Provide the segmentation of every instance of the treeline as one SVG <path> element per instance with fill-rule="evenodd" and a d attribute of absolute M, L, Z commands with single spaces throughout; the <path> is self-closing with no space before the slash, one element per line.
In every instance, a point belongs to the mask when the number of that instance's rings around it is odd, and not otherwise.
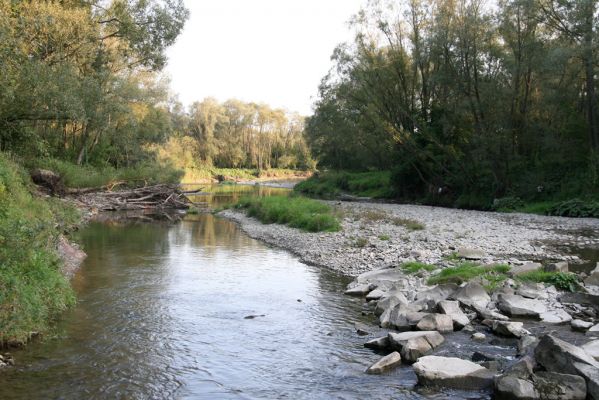
<path fill-rule="evenodd" d="M 178 118 L 182 124 L 182 130 L 160 149 L 161 158 L 169 160 L 178 167 L 185 169 L 196 167 L 249 168 L 264 170 L 272 168 L 313 169 L 315 166 L 304 138 L 304 118 L 296 113 L 290 113 L 280 109 L 274 109 L 264 104 L 248 103 L 237 100 L 229 100 L 221 104 L 210 97 L 192 105 L 187 113 L 178 114 Z"/>
<path fill-rule="evenodd" d="M 313 152 L 323 166 L 336 169 L 392 170 L 392 184 L 397 196 L 433 203 L 487 209 L 495 198 L 535 200 L 596 194 L 599 190 L 599 125 L 596 88 L 597 44 L 597 1 L 501 0 L 491 3 L 480 0 L 411 0 L 406 2 L 388 1 L 371 2 L 353 21 L 357 34 L 354 43 L 339 45 L 333 56 L 336 65 L 322 81 L 314 115 L 307 121 L 307 136 Z"/>
<path fill-rule="evenodd" d="M 182 0 L 116 0 L 20 1 L 0 0 L 0 129 L 0 148 L 29 162 L 50 158 L 65 160 L 78 165 L 87 164 L 120 168 L 154 160 L 146 145 L 164 142 L 175 128 L 171 110 L 175 105 L 169 98 L 167 84 L 158 75 L 165 63 L 165 50 L 179 35 L 188 16 Z"/>

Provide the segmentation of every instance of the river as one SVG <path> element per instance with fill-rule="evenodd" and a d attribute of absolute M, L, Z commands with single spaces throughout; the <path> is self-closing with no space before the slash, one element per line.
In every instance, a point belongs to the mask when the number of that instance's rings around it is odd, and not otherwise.
<path fill-rule="evenodd" d="M 342 295 L 349 278 L 331 271 L 303 264 L 287 252 L 269 247 L 248 237 L 232 222 L 206 214 L 187 216 L 177 224 L 154 222 L 128 222 L 92 223 L 80 232 L 80 240 L 89 256 L 72 281 L 78 295 L 78 305 L 58 320 L 54 334 L 13 353 L 18 365 L 0 373 L 0 399 L 329 399 L 355 399 L 486 398 L 486 394 L 474 392 L 437 392 L 419 390 L 411 367 L 406 365 L 382 376 L 368 375 L 363 371 L 380 356 L 362 346 L 366 339 L 357 335 L 354 322 L 372 322 L 372 317 L 361 316 L 362 302 Z M 466 333 L 457 333 L 439 353 L 451 355 L 463 346 L 473 346 Z M 205 201 L 214 207 L 239 194 L 233 194 L 206 195 Z M 513 354 L 508 345 L 501 342 L 486 346 L 486 353 Z M 272 191 L 262 188 L 245 188 L 257 195 L 269 195 Z"/>

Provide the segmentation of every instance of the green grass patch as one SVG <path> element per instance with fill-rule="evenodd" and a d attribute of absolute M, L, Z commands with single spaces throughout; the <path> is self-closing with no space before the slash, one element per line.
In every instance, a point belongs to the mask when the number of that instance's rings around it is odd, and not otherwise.
<path fill-rule="evenodd" d="M 62 178 L 65 186 L 72 188 L 99 187 L 119 182 L 125 182 L 125 186 L 139 186 L 162 183 L 178 183 L 183 175 L 183 172 L 168 166 L 162 165 L 156 162 L 152 163 L 141 163 L 132 167 L 115 168 L 110 166 L 100 167 L 89 165 L 84 165 L 80 166 L 66 161 L 55 159 L 43 159 L 28 163 L 29 168 L 41 168 L 51 170 L 59 174 Z"/>
<path fill-rule="evenodd" d="M 403 218 L 396 217 L 391 220 L 393 224 L 398 226 L 402 226 L 411 231 L 425 230 L 425 225 L 415 220 Z"/>
<path fill-rule="evenodd" d="M 284 224 L 310 232 L 316 232 L 323 231 L 332 232 L 340 230 L 340 223 L 333 213 L 333 209 L 328 205 L 319 201 L 297 196 L 271 196 L 267 197 L 244 197 L 235 205 L 239 208 L 246 209 L 249 216 L 255 217 L 264 223 L 275 223 Z"/>
<path fill-rule="evenodd" d="M 379 238 L 379 240 L 385 241 L 389 241 L 390 239 L 389 235 L 380 235 Z"/>
<path fill-rule="evenodd" d="M 61 266 L 54 249 L 60 232 L 69 229 L 79 218 L 77 211 L 56 199 L 48 200 L 35 197 L 31 194 L 32 184 L 26 171 L 0 153 L 0 343 L 15 342 L 25 342 L 32 332 L 41 332 L 46 331 L 50 322 L 75 301 L 74 294 L 68 281 L 59 270 Z"/>
<path fill-rule="evenodd" d="M 349 194 L 361 197 L 380 198 L 393 198 L 393 193 L 390 182 L 390 171 L 358 172 L 348 172 L 328 171 L 317 174 L 295 186 L 295 191 L 310 196 L 322 198 L 334 198 L 343 193 Z"/>
<path fill-rule="evenodd" d="M 480 278 L 490 283 L 492 288 L 509 277 L 507 274 L 510 269 L 510 267 L 506 265 L 500 265 L 482 266 L 475 263 L 465 262 L 453 267 L 445 268 L 437 275 L 430 278 L 427 283 L 431 285 L 437 284 L 452 283 L 460 284 L 471 280 L 475 278 Z"/>
<path fill-rule="evenodd" d="M 533 271 L 524 274 L 518 275 L 516 279 L 526 282 L 534 282 L 550 284 L 555 286 L 558 290 L 575 292 L 579 286 L 577 274 L 569 273 L 557 272 Z"/>
<path fill-rule="evenodd" d="M 434 265 L 418 262 L 408 262 L 401 265 L 401 269 L 408 274 L 414 274 L 421 271 L 426 271 L 430 272 L 438 268 Z"/>

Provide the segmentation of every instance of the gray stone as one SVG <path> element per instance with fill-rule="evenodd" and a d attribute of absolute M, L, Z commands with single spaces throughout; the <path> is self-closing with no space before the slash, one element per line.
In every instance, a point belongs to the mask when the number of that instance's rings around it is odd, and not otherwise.
<path fill-rule="evenodd" d="M 534 284 L 530 283 L 525 283 L 516 290 L 516 294 L 527 298 L 536 299 L 548 299 L 548 294 L 543 284 L 538 283 Z"/>
<path fill-rule="evenodd" d="M 548 311 L 539 315 L 542 322 L 549 324 L 557 324 L 555 325 L 563 324 L 567 324 L 571 322 L 572 318 L 567 312 L 562 309 L 556 309 L 554 310 Z"/>
<path fill-rule="evenodd" d="M 380 374 L 390 370 L 401 364 L 401 357 L 399 353 L 395 351 L 390 354 L 383 357 L 379 360 L 366 369 L 366 373 L 371 374 Z"/>
<path fill-rule="evenodd" d="M 453 321 L 450 315 L 443 314 L 428 314 L 421 319 L 416 326 L 418 330 L 425 331 L 430 331 L 449 332 L 453 331 Z"/>
<path fill-rule="evenodd" d="M 438 301 L 437 307 L 439 312 L 443 314 L 455 314 L 462 313 L 462 311 L 460 307 L 459 306 L 459 302 L 457 301 L 443 300 L 439 302 Z"/>
<path fill-rule="evenodd" d="M 385 337 L 381 337 L 373 339 L 363 344 L 367 348 L 379 350 L 387 348 L 391 345 L 390 344 L 388 336 L 383 336 Z"/>
<path fill-rule="evenodd" d="M 581 347 L 585 352 L 596 360 L 599 360 L 599 340 L 593 340 L 589 342 L 581 346 Z"/>
<path fill-rule="evenodd" d="M 476 332 L 471 337 L 471 339 L 478 341 L 482 341 L 486 340 L 486 335 L 482 334 L 484 333 Z"/>
<path fill-rule="evenodd" d="M 550 272 L 568 272 L 569 270 L 568 262 L 564 261 L 561 262 L 553 263 L 546 265 L 545 267 L 545 271 Z"/>
<path fill-rule="evenodd" d="M 497 306 L 499 310 L 511 316 L 526 317 L 539 318 L 541 314 L 546 312 L 547 310 L 544 304 L 537 300 L 527 299 L 518 295 L 499 295 Z"/>
<path fill-rule="evenodd" d="M 415 299 L 418 301 L 423 301 L 430 300 L 436 303 L 446 299 L 455 292 L 458 288 L 457 284 L 453 284 L 441 284 L 434 287 L 425 291 L 420 292 L 416 295 Z"/>
<path fill-rule="evenodd" d="M 407 362 L 415 362 L 417 359 L 433 349 L 439 346 L 444 340 L 443 336 L 436 331 L 422 331 L 418 332 L 388 333 L 390 347 L 395 350 L 399 350 L 403 359 Z"/>
<path fill-rule="evenodd" d="M 486 308 L 482 307 L 474 307 L 478 317 L 482 320 L 501 320 L 508 321 L 510 318 L 494 310 L 490 310 Z"/>
<path fill-rule="evenodd" d="M 593 322 L 584 321 L 579 319 L 575 319 L 571 321 L 571 326 L 572 330 L 580 332 L 584 332 L 586 331 L 593 326 Z"/>
<path fill-rule="evenodd" d="M 469 325 L 470 324 L 470 320 L 465 314 L 461 313 L 458 313 L 454 314 L 449 314 L 452 320 L 453 324 L 453 329 L 457 331 L 462 329 Z"/>
<path fill-rule="evenodd" d="M 584 281 L 585 285 L 590 286 L 599 286 L 599 270 L 595 269 L 590 273 L 588 277 L 584 279 Z"/>
<path fill-rule="evenodd" d="M 356 331 L 356 333 L 360 336 L 365 336 L 370 334 L 371 328 L 371 327 L 362 323 L 357 322 L 353 324 Z"/>
<path fill-rule="evenodd" d="M 485 253 L 481 250 L 470 248 L 462 247 L 460 248 L 459 248 L 456 254 L 457 256 L 458 257 L 469 260 L 479 260 L 485 257 Z"/>
<path fill-rule="evenodd" d="M 594 400 L 599 400 L 599 368 L 595 366 L 582 362 L 573 362 L 573 366 L 576 371 L 584 378 L 587 384 L 587 398 Z"/>
<path fill-rule="evenodd" d="M 576 375 L 562 374 L 558 373 L 541 371 L 533 375 L 533 379 L 534 387 L 540 395 L 540 398 L 544 400 L 585 400 L 587 393 L 586 382 L 583 377 Z"/>
<path fill-rule="evenodd" d="M 563 294 L 559 297 L 559 301 L 566 304 L 573 304 L 590 306 L 599 311 L 599 296 L 586 293 L 574 292 L 568 292 Z"/>
<path fill-rule="evenodd" d="M 436 386 L 460 389 L 475 390 L 485 389 L 493 384 L 493 372 L 484 367 L 470 361 L 451 357 L 425 356 L 419 359 L 413 366 L 415 372 L 418 378 L 419 383 L 426 386 Z"/>
<path fill-rule="evenodd" d="M 401 304 L 408 304 L 408 302 L 404 295 L 400 293 L 395 293 L 389 296 L 386 296 L 379 300 L 376 306 L 374 311 L 375 315 L 379 316 L 384 313 L 385 310 L 389 309 Z"/>
<path fill-rule="evenodd" d="M 517 355 L 522 356 L 528 354 L 533 355 L 535 349 L 539 342 L 539 338 L 529 334 L 527 334 L 522 336 L 519 340 L 517 344 Z"/>
<path fill-rule="evenodd" d="M 366 295 L 375 288 L 370 284 L 366 283 L 364 284 L 360 284 L 351 288 L 346 290 L 344 293 L 347 295 L 357 297 L 362 297 Z"/>
<path fill-rule="evenodd" d="M 514 376 L 521 379 L 529 380 L 533 374 L 534 368 L 536 366 L 536 362 L 532 356 L 524 356 L 515 362 L 511 365 L 505 370 L 505 374 L 508 375 Z"/>
<path fill-rule="evenodd" d="M 385 311 L 380 318 L 380 325 L 384 328 L 391 328 L 400 331 L 408 331 L 414 329 L 418 323 L 424 316 L 428 315 L 428 313 L 416 312 L 412 311 L 414 308 L 410 305 L 405 305 L 401 304 L 394 307 L 393 309 Z"/>
<path fill-rule="evenodd" d="M 586 364 L 595 368 L 599 368 L 599 363 L 582 349 L 553 336 L 548 334 L 543 336 L 540 340 L 535 350 L 535 357 L 538 363 L 544 367 L 547 371 L 561 373 L 572 374 L 576 375 L 580 374 L 579 369 L 575 364 Z"/>
<path fill-rule="evenodd" d="M 476 307 L 485 308 L 489 303 L 491 299 L 482 285 L 474 282 L 470 282 L 465 285 L 457 290 L 451 297 L 452 299 L 456 300 L 465 305 L 471 307 Z"/>
<path fill-rule="evenodd" d="M 379 286 L 383 285 L 390 286 L 405 278 L 405 273 L 399 268 L 387 268 L 383 269 L 375 270 L 364 273 L 360 275 L 356 278 L 356 282 L 360 284 L 369 283 Z"/>
<path fill-rule="evenodd" d="M 511 337 L 520 338 L 529 333 L 523 327 L 523 322 L 498 321 L 493 321 L 492 328 L 493 332 L 498 335 L 506 337 Z"/>
<path fill-rule="evenodd" d="M 375 289 L 366 295 L 366 300 L 378 300 L 382 298 L 385 294 L 386 293 L 379 289 Z"/>
<path fill-rule="evenodd" d="M 498 400 L 537 400 L 541 397 L 534 387 L 533 383 L 527 380 L 521 379 L 515 376 L 509 375 L 502 375 L 495 378 L 494 383 L 494 398 Z"/>
<path fill-rule="evenodd" d="M 587 335 L 596 336 L 598 336 L 599 334 L 599 324 L 595 324 L 597 325 L 594 325 L 587 330 Z"/>
<path fill-rule="evenodd" d="M 534 263 L 530 262 L 532 263 L 528 263 L 521 265 L 512 267 L 509 273 L 512 276 L 517 276 L 525 273 L 537 271 L 542 269 L 542 264 L 538 263 Z"/>

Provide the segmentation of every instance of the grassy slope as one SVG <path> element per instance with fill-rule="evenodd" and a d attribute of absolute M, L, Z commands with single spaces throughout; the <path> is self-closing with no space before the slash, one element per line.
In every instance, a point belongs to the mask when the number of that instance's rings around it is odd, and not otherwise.
<path fill-rule="evenodd" d="M 268 170 L 260 171 L 256 169 L 238 168 L 228 168 L 205 167 L 201 168 L 187 168 L 181 182 L 186 184 L 195 183 L 202 183 L 214 181 L 220 175 L 224 176 L 226 180 L 239 181 L 250 181 L 264 179 L 281 179 L 308 176 L 309 172 L 289 169 L 273 168 Z"/>
<path fill-rule="evenodd" d="M 59 200 L 45 200 L 32 196 L 29 177 L 22 168 L 0 153 L 0 343 L 26 341 L 32 332 L 40 332 L 46 330 L 50 321 L 74 302 L 74 296 L 69 283 L 60 271 L 60 263 L 54 250 L 58 235 L 65 225 L 78 220 L 78 212 L 65 207 Z"/>

